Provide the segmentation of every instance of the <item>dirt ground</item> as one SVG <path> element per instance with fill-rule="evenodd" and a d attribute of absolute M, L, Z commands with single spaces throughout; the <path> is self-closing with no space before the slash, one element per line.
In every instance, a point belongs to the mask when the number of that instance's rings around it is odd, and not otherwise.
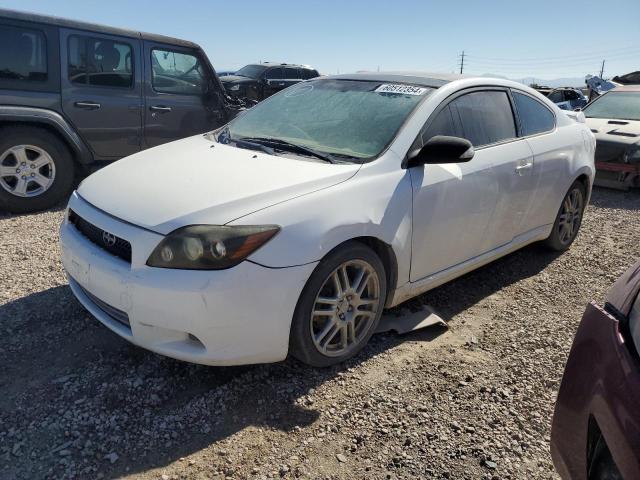
<path fill-rule="evenodd" d="M 76 302 L 68 286 L 59 261 L 57 229 L 63 213 L 61 209 L 32 215 L 0 216 L 0 479 L 72 478 L 213 479 L 269 478 L 344 479 L 448 478 L 457 479 L 531 479 L 556 478 L 549 454 L 549 434 L 553 405 L 570 345 L 586 303 L 593 298 L 601 303 L 610 285 L 640 254 L 640 194 L 595 189 L 577 243 L 562 256 L 533 245 L 411 301 L 432 305 L 447 322 L 449 329 L 438 327 L 406 335 L 378 334 L 357 358 L 337 368 L 314 370 L 292 359 L 278 364 L 227 368 L 196 366 L 165 358 L 128 344 L 97 322 Z"/>

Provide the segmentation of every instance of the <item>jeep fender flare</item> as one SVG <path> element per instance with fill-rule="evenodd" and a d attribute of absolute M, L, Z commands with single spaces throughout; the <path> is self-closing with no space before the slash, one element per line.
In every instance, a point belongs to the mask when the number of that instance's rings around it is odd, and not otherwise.
<path fill-rule="evenodd" d="M 0 106 L 0 123 L 9 122 L 19 122 L 36 126 L 41 125 L 45 125 L 56 131 L 69 146 L 75 159 L 81 164 L 88 164 L 94 161 L 92 153 L 72 126 L 58 113 L 51 110 L 38 108 L 17 106 Z"/>

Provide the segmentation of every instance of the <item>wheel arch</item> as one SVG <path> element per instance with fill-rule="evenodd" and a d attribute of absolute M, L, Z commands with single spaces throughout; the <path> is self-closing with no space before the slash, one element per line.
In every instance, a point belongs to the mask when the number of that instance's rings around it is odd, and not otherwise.
<path fill-rule="evenodd" d="M 21 107 L 9 106 L 11 107 L 0 107 L 0 129 L 18 126 L 44 130 L 56 136 L 63 141 L 71 153 L 76 163 L 84 165 L 94 162 L 92 153 L 72 126 L 59 114 L 53 111 L 39 108 Z"/>

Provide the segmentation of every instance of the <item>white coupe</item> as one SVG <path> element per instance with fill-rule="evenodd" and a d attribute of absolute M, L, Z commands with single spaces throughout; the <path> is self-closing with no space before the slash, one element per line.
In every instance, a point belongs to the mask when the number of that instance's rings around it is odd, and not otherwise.
<path fill-rule="evenodd" d="M 538 240 L 559 251 L 568 248 L 577 235 L 593 181 L 595 139 L 578 113 L 567 114 L 529 87 L 506 80 L 405 73 L 375 73 L 326 77 L 297 84 L 265 100 L 217 131 L 180 140 L 132 155 L 91 175 L 73 192 L 60 232 L 62 259 L 72 290 L 83 305 L 107 327 L 133 343 L 164 355 L 201 364 L 220 365 L 281 361 L 289 354 L 313 366 L 324 366 L 343 361 L 362 349 L 374 331 L 384 310 Z"/>

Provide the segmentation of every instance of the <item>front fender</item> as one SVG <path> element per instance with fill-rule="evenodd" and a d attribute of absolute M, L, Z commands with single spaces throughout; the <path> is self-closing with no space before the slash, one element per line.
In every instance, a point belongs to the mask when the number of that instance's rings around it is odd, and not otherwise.
<path fill-rule="evenodd" d="M 411 235 L 412 193 L 408 171 L 397 168 L 387 171 L 379 165 L 370 165 L 362 167 L 354 177 L 342 183 L 265 209 L 235 220 L 232 224 L 237 225 L 278 224 L 282 229 L 276 237 L 248 258 L 252 261 L 268 267 L 279 268 L 316 262 L 337 246 L 349 240 L 360 237 L 374 237 L 391 246 L 398 264 L 397 281 L 398 287 L 408 281 L 411 250 Z"/>

